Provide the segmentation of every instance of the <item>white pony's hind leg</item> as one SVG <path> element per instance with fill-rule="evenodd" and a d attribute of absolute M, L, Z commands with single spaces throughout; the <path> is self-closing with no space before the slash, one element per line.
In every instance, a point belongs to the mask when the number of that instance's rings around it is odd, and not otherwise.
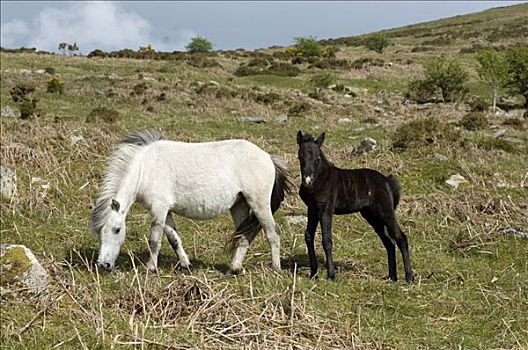
<path fill-rule="evenodd" d="M 168 206 L 159 206 L 152 207 L 152 216 L 151 231 L 149 239 L 150 258 L 147 264 L 148 270 L 152 272 L 157 272 L 158 258 L 159 253 L 161 246 L 161 237 L 164 229 L 165 223 L 166 218 L 168 213 Z"/>
<path fill-rule="evenodd" d="M 254 238 L 257 232 L 255 232 L 250 235 L 240 237 L 231 263 L 230 270 L 231 273 L 237 273 L 241 270 L 242 266 L 242 262 L 246 254 L 248 249 L 251 242 Z M 245 199 L 236 203 L 230 210 L 231 215 L 235 226 L 235 230 L 237 230 L 242 222 L 249 216 L 249 207 Z"/>
<path fill-rule="evenodd" d="M 269 203 L 270 202 L 256 206 L 252 206 L 253 212 L 257 218 L 264 231 L 271 248 L 272 263 L 271 266 L 273 270 L 280 270 L 281 266 L 280 261 L 280 240 L 278 227 L 275 222 Z"/>
<path fill-rule="evenodd" d="M 168 240 L 171 246 L 175 252 L 179 259 L 179 263 L 181 268 L 185 269 L 189 269 L 191 265 L 188 256 L 185 251 L 183 247 L 181 238 L 176 230 L 175 224 L 170 213 L 168 213 L 166 218 L 164 230 Z"/>

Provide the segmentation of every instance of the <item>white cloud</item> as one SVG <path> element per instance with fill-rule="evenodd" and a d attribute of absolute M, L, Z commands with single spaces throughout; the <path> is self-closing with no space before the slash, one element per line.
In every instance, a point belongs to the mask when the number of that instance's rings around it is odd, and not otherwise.
<path fill-rule="evenodd" d="M 184 50 L 184 47 L 195 34 L 190 30 L 179 30 L 172 34 L 172 39 L 159 37 L 155 32 L 152 25 L 145 19 L 133 12 L 125 12 L 117 2 L 76 2 L 68 3 L 64 8 L 45 8 L 30 23 L 15 19 L 1 25 L 1 41 L 3 47 L 13 48 L 22 46 L 29 47 L 35 47 L 40 50 L 56 51 L 58 43 L 65 42 L 71 43 L 76 42 L 82 52 L 86 53 L 97 48 L 105 50 L 116 50 L 126 48 L 137 49 L 150 43 L 156 50 L 163 51 Z"/>

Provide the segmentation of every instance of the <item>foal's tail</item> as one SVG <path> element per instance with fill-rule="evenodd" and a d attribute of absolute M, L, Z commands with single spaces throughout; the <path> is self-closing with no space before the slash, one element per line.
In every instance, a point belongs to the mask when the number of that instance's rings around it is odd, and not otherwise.
<path fill-rule="evenodd" d="M 285 197 L 286 194 L 292 193 L 293 184 L 290 179 L 289 173 L 278 158 L 272 157 L 272 159 L 275 169 L 275 180 L 271 195 L 270 207 L 273 214 L 277 211 Z M 226 245 L 226 250 L 230 253 L 232 253 L 236 247 L 239 239 L 243 236 L 247 237 L 250 242 L 256 235 L 261 228 L 261 226 L 256 216 L 252 213 L 237 227 L 235 232 L 231 234 Z"/>
<path fill-rule="evenodd" d="M 387 180 L 392 194 L 393 202 L 393 207 L 395 210 L 400 200 L 400 185 L 395 176 L 393 175 L 389 175 Z"/>

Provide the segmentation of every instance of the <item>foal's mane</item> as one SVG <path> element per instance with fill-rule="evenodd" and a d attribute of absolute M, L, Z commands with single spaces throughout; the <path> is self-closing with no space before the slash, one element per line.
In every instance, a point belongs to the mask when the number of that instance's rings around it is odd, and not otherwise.
<path fill-rule="evenodd" d="M 90 218 L 90 227 L 93 233 L 99 233 L 111 209 L 110 206 L 111 201 L 119 189 L 122 181 L 128 170 L 128 166 L 138 151 L 144 146 L 156 141 L 163 139 L 161 133 L 151 130 L 137 131 L 123 138 L 113 151 L 108 161 L 104 179 L 101 188 L 100 194 L 96 202 Z"/>

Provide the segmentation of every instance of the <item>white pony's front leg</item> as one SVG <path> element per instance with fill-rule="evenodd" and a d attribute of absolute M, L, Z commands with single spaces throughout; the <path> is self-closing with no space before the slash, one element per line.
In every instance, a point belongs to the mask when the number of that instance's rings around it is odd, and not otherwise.
<path fill-rule="evenodd" d="M 164 230 L 169 242 L 179 259 L 179 263 L 181 268 L 185 269 L 189 269 L 191 266 L 188 256 L 183 248 L 182 241 L 176 230 L 175 224 L 172 218 L 170 212 L 166 218 Z"/>
<path fill-rule="evenodd" d="M 150 258 L 147 264 L 148 270 L 152 272 L 157 272 L 158 258 L 159 252 L 161 248 L 161 239 L 164 227 L 168 209 L 160 209 L 158 206 L 158 209 L 154 208 L 152 210 L 152 214 L 153 218 L 151 226 L 151 231 L 149 239 Z"/>

